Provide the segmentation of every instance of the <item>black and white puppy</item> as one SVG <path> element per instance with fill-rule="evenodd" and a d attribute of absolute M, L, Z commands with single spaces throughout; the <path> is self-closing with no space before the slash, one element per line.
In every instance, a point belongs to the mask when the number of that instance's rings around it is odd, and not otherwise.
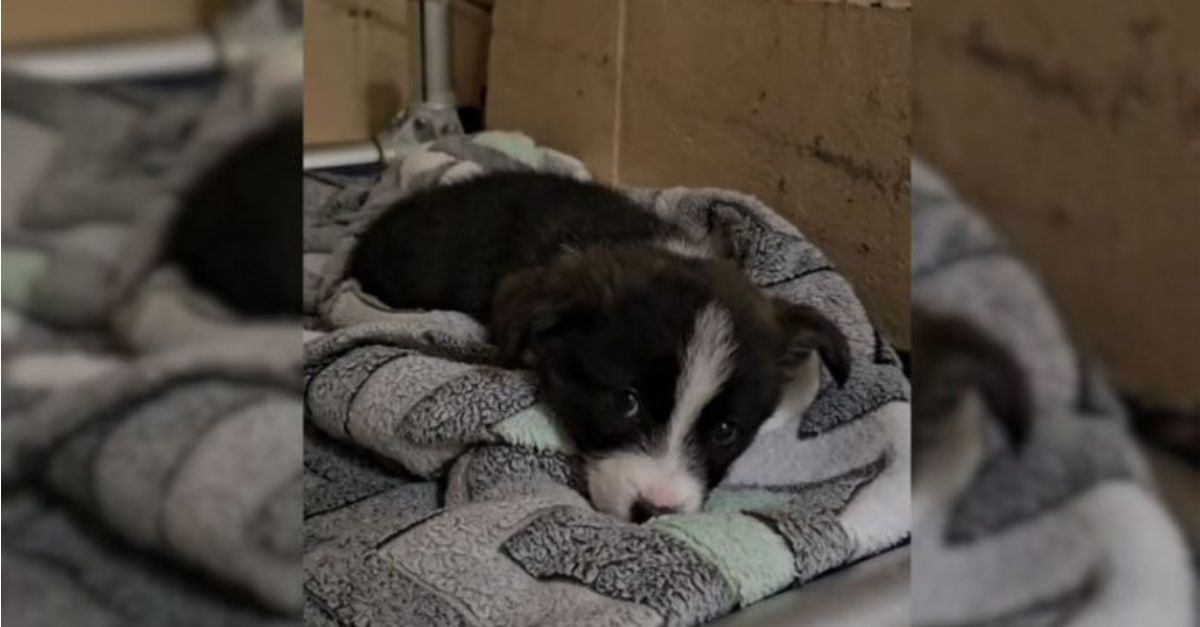
<path fill-rule="evenodd" d="M 795 384 L 814 388 L 818 355 L 839 385 L 846 380 L 851 361 L 846 339 L 835 325 L 812 308 L 768 297 L 755 288 L 734 263 L 711 254 L 677 227 L 648 212 L 617 191 L 603 186 L 545 174 L 504 172 L 418 193 L 389 208 L 365 231 L 351 257 L 350 272 L 364 290 L 392 307 L 459 310 L 487 322 L 504 364 L 533 366 L 539 377 L 542 396 L 584 458 L 591 501 L 599 510 L 638 522 L 663 513 L 697 511 L 707 491 L 719 481 Z"/>

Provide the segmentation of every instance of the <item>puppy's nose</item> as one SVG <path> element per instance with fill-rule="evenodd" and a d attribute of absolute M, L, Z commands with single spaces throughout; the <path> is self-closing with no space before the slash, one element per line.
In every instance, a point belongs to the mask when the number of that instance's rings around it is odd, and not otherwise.
<path fill-rule="evenodd" d="M 655 516 L 678 512 L 678 508 L 661 506 L 645 499 L 639 498 L 633 504 L 630 511 L 630 517 L 632 522 L 640 524 Z"/>

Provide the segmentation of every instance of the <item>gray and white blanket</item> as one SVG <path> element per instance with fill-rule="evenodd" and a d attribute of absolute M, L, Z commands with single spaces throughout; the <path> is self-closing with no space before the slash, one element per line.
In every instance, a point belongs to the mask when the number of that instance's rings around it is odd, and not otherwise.
<path fill-rule="evenodd" d="M 281 68 L 271 52 L 228 76 L 68 87 L 5 74 L 3 96 L 5 163 L 4 181 L 3 302 L 3 563 L 4 617 L 14 625 L 153 625 L 236 626 L 292 624 L 300 609 L 302 403 L 300 397 L 300 331 L 291 324 L 249 324 L 188 285 L 181 273 L 158 262 L 158 249 L 182 189 L 237 141 L 299 101 L 296 76 Z M 269 1 L 248 6 L 225 26 L 263 34 L 299 28 Z"/>
<path fill-rule="evenodd" d="M 360 178 L 315 172 L 306 179 L 306 346 L 305 590 L 306 620 L 314 624 L 481 625 L 696 625 L 904 542 L 909 532 L 909 387 L 895 352 L 873 327 L 849 284 L 796 229 L 752 197 L 716 189 L 629 190 L 645 206 L 705 236 L 718 229 L 732 240 L 734 256 L 756 284 L 785 298 L 814 305 L 839 324 L 849 339 L 853 355 L 852 380 L 841 390 L 826 379 L 807 413 L 771 420 L 698 514 L 660 517 L 644 525 L 629 524 L 595 511 L 588 504 L 577 461 L 542 404 L 531 373 L 497 367 L 483 326 L 456 311 L 390 311 L 344 276 L 345 259 L 357 232 L 392 201 L 413 190 L 505 168 L 537 168 L 586 177 L 578 163 L 515 134 L 491 132 L 428 144 L 382 173 Z"/>
<path fill-rule="evenodd" d="M 1038 626 L 1043 625 L 1148 625 L 1177 626 L 1194 625 L 1193 577 L 1185 544 L 1156 497 L 1141 456 L 1127 430 L 1125 410 L 1095 367 L 1079 354 L 1038 281 L 1001 238 L 928 167 L 916 161 L 913 174 L 912 295 L 914 305 L 936 313 L 969 319 L 1008 349 L 1023 371 L 1031 392 L 1034 426 L 1029 445 L 1016 455 L 994 441 L 971 483 L 959 494 L 947 518 L 931 523 L 915 521 L 912 596 L 914 625 Z"/>

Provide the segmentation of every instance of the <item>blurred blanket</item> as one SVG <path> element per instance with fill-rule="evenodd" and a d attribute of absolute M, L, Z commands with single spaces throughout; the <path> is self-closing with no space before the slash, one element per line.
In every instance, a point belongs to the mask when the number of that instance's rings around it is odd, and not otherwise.
<path fill-rule="evenodd" d="M 1100 373 L 1078 352 L 1038 281 L 995 232 L 929 167 L 916 161 L 913 174 L 912 285 L 913 303 L 931 312 L 965 317 L 1003 345 L 1025 373 L 1036 421 L 1031 439 L 1019 456 L 992 441 L 989 455 L 944 522 L 914 529 L 914 562 L 919 567 L 911 589 L 914 625 L 1192 625 L 1192 575 L 1185 546 L 1155 495 L 1140 454 L 1127 430 L 1125 410 Z"/>
<path fill-rule="evenodd" d="M 181 191 L 236 142 L 299 103 L 298 86 L 271 51 L 224 77 L 181 77 L 159 82 L 63 86 L 5 74 L 3 96 L 6 163 L 10 154 L 30 155 L 20 170 L 5 170 L 3 265 L 3 559 L 4 617 L 17 625 L 286 625 L 300 608 L 301 417 L 299 332 L 295 324 L 248 323 L 187 284 L 177 269 L 160 264 L 158 252 Z M 295 31 L 299 23 L 278 2 L 245 4 L 223 27 L 263 35 Z"/>
<path fill-rule="evenodd" d="M 391 311 L 344 277 L 345 260 L 357 232 L 390 203 L 414 190 L 506 168 L 533 168 L 586 177 L 578 163 L 516 134 L 491 132 L 428 144 L 380 174 L 362 178 L 313 173 L 306 180 L 308 339 L 305 346 L 307 419 L 305 585 L 306 619 L 314 624 L 526 625 L 696 625 L 903 542 L 909 532 L 908 386 L 893 348 L 874 330 L 848 283 L 797 230 L 752 197 L 715 189 L 629 190 L 640 203 L 701 237 L 728 236 L 735 257 L 755 283 L 787 299 L 812 304 L 840 325 L 853 349 L 851 381 L 839 390 L 824 372 L 819 396 L 804 416 L 786 416 L 768 423 L 698 514 L 660 517 L 639 526 L 594 511 L 587 500 L 578 460 L 541 403 L 531 373 L 499 368 L 480 322 L 453 311 Z"/>

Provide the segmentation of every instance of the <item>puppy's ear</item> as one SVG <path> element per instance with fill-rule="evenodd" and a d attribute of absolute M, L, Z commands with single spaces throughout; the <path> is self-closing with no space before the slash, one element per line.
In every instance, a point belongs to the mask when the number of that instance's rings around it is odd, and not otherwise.
<path fill-rule="evenodd" d="M 782 363 L 785 369 L 791 370 L 803 364 L 815 350 L 838 385 L 843 386 L 849 378 L 851 367 L 851 356 L 847 339 L 838 326 L 813 307 L 773 298 L 774 309 L 784 338 L 783 345 Z"/>
<path fill-rule="evenodd" d="M 733 232 L 732 226 L 724 222 L 718 222 L 712 226 L 709 235 L 710 247 L 716 257 L 736 261 L 738 257 L 738 251 Z"/>
<path fill-rule="evenodd" d="M 961 318 L 933 314 L 920 310 L 915 310 L 912 323 L 913 349 L 913 389 L 916 414 L 936 418 L 968 391 L 973 390 L 980 394 L 989 411 L 999 423 L 1010 444 L 1018 448 L 1026 441 L 1032 426 L 1032 413 L 1030 395 L 1024 372 L 1006 349 L 973 324 Z"/>
<path fill-rule="evenodd" d="M 515 272 L 504 278 L 500 284 L 493 302 L 491 324 L 492 340 L 498 346 L 500 363 L 510 365 L 532 365 L 526 357 L 531 352 L 536 359 L 537 344 L 551 335 L 565 323 L 570 315 L 581 306 L 581 295 L 578 291 L 569 289 L 553 268 L 536 267 Z"/>

